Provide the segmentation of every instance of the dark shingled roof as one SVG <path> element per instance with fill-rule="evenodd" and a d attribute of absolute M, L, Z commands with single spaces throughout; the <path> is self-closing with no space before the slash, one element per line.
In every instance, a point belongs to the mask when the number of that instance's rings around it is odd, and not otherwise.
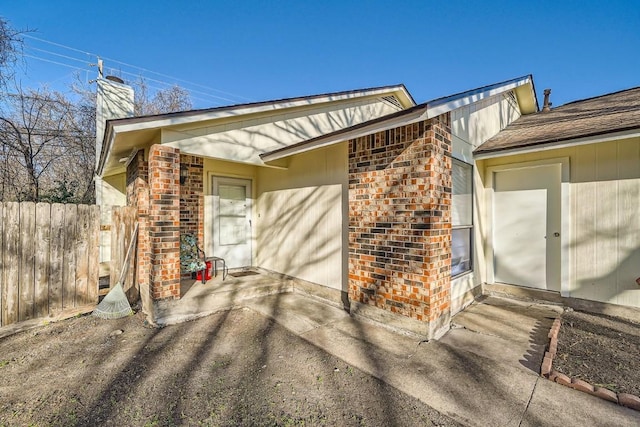
<path fill-rule="evenodd" d="M 566 141 L 578 138 L 598 135 L 640 128 L 640 86 L 622 91 L 583 100 L 572 102 L 553 109 L 549 112 L 539 112 L 521 117 L 476 149 L 474 154 L 480 154 Z"/>

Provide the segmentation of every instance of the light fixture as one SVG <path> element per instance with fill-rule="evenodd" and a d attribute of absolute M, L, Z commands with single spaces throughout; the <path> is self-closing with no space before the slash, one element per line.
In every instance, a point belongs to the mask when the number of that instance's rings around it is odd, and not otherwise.
<path fill-rule="evenodd" d="M 135 157 L 139 150 L 138 148 L 134 148 L 130 154 L 126 157 L 123 157 L 119 159 L 119 163 L 125 164 L 124 165 L 125 168 L 128 167 L 131 162 Z"/>
<path fill-rule="evenodd" d="M 188 168 L 185 166 L 181 165 L 180 170 L 180 184 L 183 185 L 184 185 L 187 179 L 188 175 Z"/>

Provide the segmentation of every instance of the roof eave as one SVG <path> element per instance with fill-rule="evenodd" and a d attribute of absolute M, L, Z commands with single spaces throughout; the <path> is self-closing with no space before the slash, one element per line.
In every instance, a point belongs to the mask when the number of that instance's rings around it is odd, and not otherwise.
<path fill-rule="evenodd" d="M 408 106 L 405 108 L 410 108 L 416 106 L 417 104 L 413 97 L 404 84 L 399 84 L 397 86 L 400 92 L 405 96 L 407 101 L 408 101 Z"/>
<path fill-rule="evenodd" d="M 262 113 L 277 110 L 300 107 L 338 101 L 342 101 L 362 97 L 381 95 L 386 93 L 401 92 L 405 108 L 415 106 L 415 102 L 412 96 L 403 84 L 386 86 L 364 89 L 331 93 L 302 97 L 227 106 L 209 109 L 185 111 L 158 115 L 127 118 L 113 120 L 114 125 L 127 124 L 136 125 L 136 130 L 141 130 L 159 127 L 178 125 L 256 113 Z"/>
<path fill-rule="evenodd" d="M 640 127 L 627 128 L 629 129 L 596 133 L 582 136 L 530 144 L 517 147 L 490 150 L 486 151 L 474 152 L 473 157 L 476 160 L 480 160 L 543 151 L 590 144 L 606 142 L 629 138 L 640 137 Z"/>
<path fill-rule="evenodd" d="M 422 104 L 406 110 L 384 117 L 376 119 L 322 136 L 308 140 L 299 143 L 261 154 L 260 157 L 264 162 L 269 162 L 285 158 L 293 155 L 339 143 L 345 141 L 381 131 L 392 127 L 396 127 L 413 123 L 422 120 L 428 119 L 426 105 Z"/>
<path fill-rule="evenodd" d="M 114 129 L 112 124 L 109 119 L 106 123 L 106 127 L 102 143 L 102 149 L 100 153 L 100 157 L 97 165 L 95 175 L 102 177 L 104 173 L 105 164 L 108 157 L 112 149 L 114 141 Z"/>
<path fill-rule="evenodd" d="M 393 85 L 301 97 L 222 107 L 211 109 L 180 112 L 157 115 L 108 120 L 106 124 L 105 136 L 102 141 L 103 147 L 95 175 L 102 176 L 109 155 L 113 147 L 116 134 L 123 132 L 138 131 L 197 122 L 265 112 L 282 109 L 301 107 L 329 102 L 342 101 L 355 98 L 382 95 L 388 93 L 399 93 L 399 98 L 405 109 L 415 107 L 416 103 L 404 84 Z"/>
<path fill-rule="evenodd" d="M 410 124 L 422 120 L 427 120 L 481 100 L 516 88 L 532 82 L 532 76 L 528 75 L 486 86 L 433 100 L 385 117 L 376 119 L 348 128 L 290 146 L 271 151 L 260 155 L 261 159 L 266 162 L 272 161 L 333 144 L 390 128 Z"/>
<path fill-rule="evenodd" d="M 473 103 L 486 98 L 511 90 L 529 83 L 533 84 L 532 76 L 528 75 L 485 86 L 434 100 L 427 102 L 429 108 L 433 111 L 432 116 L 433 117 Z"/>

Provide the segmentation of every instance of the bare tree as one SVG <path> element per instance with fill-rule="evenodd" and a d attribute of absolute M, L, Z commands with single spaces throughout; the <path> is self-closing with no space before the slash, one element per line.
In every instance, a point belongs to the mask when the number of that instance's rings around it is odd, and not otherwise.
<path fill-rule="evenodd" d="M 15 74 L 15 65 L 22 56 L 22 47 L 23 41 L 21 35 L 25 32 L 14 29 L 5 18 L 0 17 L 0 89 L 5 90 Z"/>
<path fill-rule="evenodd" d="M 134 103 L 134 113 L 136 116 L 160 114 L 181 111 L 190 110 L 192 105 L 188 91 L 177 85 L 165 89 L 159 90 L 152 95 L 150 91 L 147 82 L 141 77 L 134 85 L 135 96 Z"/>
<path fill-rule="evenodd" d="M 46 200 L 59 201 L 87 202 L 86 197 L 93 176 L 93 157 L 88 151 L 89 140 L 93 148 L 91 130 L 85 128 L 74 104 L 61 93 L 44 89 L 28 89 L 9 96 L 8 104 L 11 108 L 11 113 L 5 117 L 0 117 L 0 161 L 6 166 L 2 171 L 2 181 L 3 199 L 38 201 Z"/>
<path fill-rule="evenodd" d="M 72 97 L 45 88 L 24 90 L 18 87 L 13 94 L 5 95 L 0 115 L 0 200 L 68 202 L 75 203 L 94 203 L 94 183 L 96 119 L 96 89 L 78 79 L 71 87 Z M 177 85 L 151 94 L 145 81 L 141 78 L 135 85 L 135 115 L 158 114 L 191 109 L 191 102 L 188 92 Z M 0 21 L 0 32 L 2 25 L 6 25 L 6 21 Z"/>
<path fill-rule="evenodd" d="M 82 174 L 77 182 L 82 184 L 77 190 L 78 195 L 83 203 L 93 203 L 95 200 L 94 183 L 93 179 L 95 170 L 96 107 L 96 95 L 95 90 L 87 89 L 87 84 L 76 84 L 71 87 L 73 92 L 77 95 L 76 99 L 70 108 L 73 112 L 73 121 L 69 124 L 73 131 L 74 139 L 70 140 L 69 144 L 74 147 L 78 166 L 76 171 Z"/>

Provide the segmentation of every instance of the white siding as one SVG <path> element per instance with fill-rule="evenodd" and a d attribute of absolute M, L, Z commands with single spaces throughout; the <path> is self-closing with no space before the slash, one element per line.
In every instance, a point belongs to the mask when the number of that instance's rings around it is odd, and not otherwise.
<path fill-rule="evenodd" d="M 452 156 L 467 163 L 473 164 L 472 151 L 516 119 L 520 117 L 520 113 L 517 103 L 507 94 L 499 94 L 464 107 L 451 111 Z M 482 182 L 481 171 L 482 167 L 476 164 L 474 168 L 474 192 L 473 211 L 474 225 L 473 272 L 452 280 L 451 299 L 455 300 L 482 283 L 486 277 L 483 245 L 478 242 L 484 242 L 483 231 L 479 220 L 484 214 L 484 204 L 479 201 L 482 196 Z"/>
<path fill-rule="evenodd" d="M 347 270 L 346 249 L 348 202 L 348 155 L 346 142 L 336 145 L 291 157 L 289 170 L 259 169 L 257 183 L 258 191 L 255 221 L 257 228 L 257 265 L 338 290 L 345 290 Z"/>
<path fill-rule="evenodd" d="M 636 307 L 640 307 L 640 288 L 635 281 L 640 275 L 640 172 L 640 138 L 622 140 L 485 160 L 482 167 L 527 162 L 545 159 L 568 157 L 570 164 L 570 176 L 568 188 L 570 195 L 570 211 L 562 213 L 564 219 L 570 222 L 571 237 L 569 245 L 570 261 L 568 282 L 563 290 L 566 296 Z M 491 225 L 485 222 L 481 225 L 486 229 Z"/>
<path fill-rule="evenodd" d="M 570 295 L 574 297 L 640 307 L 640 288 L 634 281 L 640 274 L 640 183 L 640 139 L 577 147 L 573 169 L 576 176 L 572 179 L 573 195 L 573 210 L 574 262 Z"/>
<path fill-rule="evenodd" d="M 162 129 L 162 143 L 179 148 L 182 153 L 260 165 L 263 164 L 259 154 L 284 147 L 398 111 L 395 107 L 374 97 L 296 109 L 285 113 L 266 114 L 250 116 L 241 121 L 226 120 L 217 122 L 208 126 L 202 124 L 198 127 L 185 127 L 181 129 Z"/>
<path fill-rule="evenodd" d="M 101 225 L 110 225 L 112 217 L 112 207 L 117 206 L 126 206 L 126 174 L 122 173 L 96 180 L 96 189 L 97 203 L 100 207 L 101 216 L 100 221 Z M 109 230 L 100 231 L 100 262 L 108 262 L 111 258 L 110 250 L 111 234 Z"/>
<path fill-rule="evenodd" d="M 474 226 L 473 230 L 472 263 L 473 271 L 469 274 L 463 275 L 452 280 L 451 287 L 451 296 L 452 300 L 462 297 L 465 293 L 480 285 L 486 279 L 486 274 L 484 248 L 480 242 L 484 242 L 483 235 L 483 229 L 480 218 L 484 217 L 484 204 L 480 200 L 483 195 L 481 174 L 482 166 L 476 166 L 474 169 L 473 184 L 474 188 L 473 199 L 473 214 Z"/>
<path fill-rule="evenodd" d="M 107 120 L 134 116 L 134 90 L 129 86 L 104 79 L 97 79 L 96 106 L 96 163 L 100 158 L 105 128 Z"/>
<path fill-rule="evenodd" d="M 472 163 L 472 151 L 480 145 L 495 135 L 513 121 L 520 117 L 520 111 L 517 104 L 509 94 L 500 94 L 457 109 L 451 112 L 452 152 L 453 156 L 468 163 Z"/>

